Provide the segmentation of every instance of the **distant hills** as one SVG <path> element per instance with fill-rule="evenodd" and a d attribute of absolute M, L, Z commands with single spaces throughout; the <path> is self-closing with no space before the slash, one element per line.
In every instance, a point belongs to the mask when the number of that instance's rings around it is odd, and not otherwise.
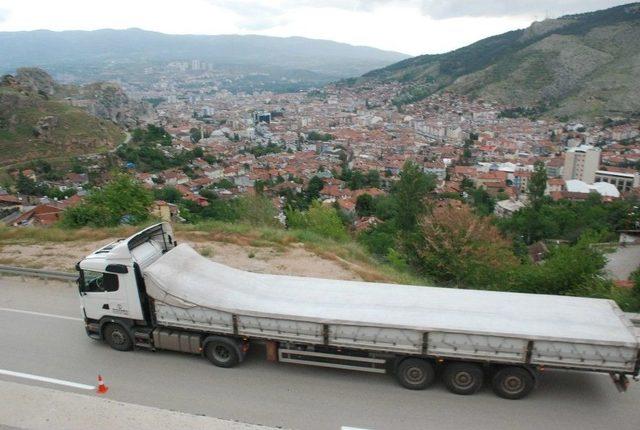
<path fill-rule="evenodd" d="M 249 35 L 172 35 L 135 29 L 121 30 L 104 30 L 91 31 L 68 31 L 56 32 L 44 30 L 20 32 L 0 32 L 0 73 L 8 73 L 22 66 L 37 66 L 60 74 L 70 70 L 76 71 L 86 67 L 93 69 L 112 67 L 126 68 L 132 65 L 144 65 L 197 60 L 209 62 L 218 67 L 239 67 L 246 71 L 271 69 L 299 71 L 301 76 L 311 75 L 314 79 L 327 80 L 359 75 L 375 68 L 379 68 L 407 58 L 405 54 L 329 41 L 294 37 L 285 38 Z"/>
<path fill-rule="evenodd" d="M 58 84 L 43 70 L 31 68 L 19 69 L 15 75 L 4 75 L 0 81 L 0 166 L 37 159 L 67 158 L 76 155 L 85 155 L 103 151 L 113 148 L 124 140 L 125 134 L 115 122 L 127 120 L 130 108 L 128 100 L 123 99 L 119 89 L 112 84 L 95 84 L 88 87 L 63 86 Z M 82 108 L 73 103 L 74 99 L 82 102 Z"/>
<path fill-rule="evenodd" d="M 603 10 L 537 22 L 526 29 L 513 31 L 485 39 L 449 53 L 414 57 L 365 74 L 365 78 L 384 81 L 395 80 L 408 84 L 408 89 L 397 99 L 399 103 L 413 102 L 435 92 L 445 90 L 506 103 L 514 106 L 525 107 L 531 112 L 541 112 L 570 117 L 592 117 L 602 115 L 619 115 L 640 114 L 640 2 Z"/>

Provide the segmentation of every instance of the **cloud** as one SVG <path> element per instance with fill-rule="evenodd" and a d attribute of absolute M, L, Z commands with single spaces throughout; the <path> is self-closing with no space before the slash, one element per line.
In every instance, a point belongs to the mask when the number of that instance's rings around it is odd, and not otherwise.
<path fill-rule="evenodd" d="M 464 17 L 494 17 L 529 16 L 538 18 L 549 17 L 556 17 L 567 14 L 578 13 L 603 9 L 627 3 L 631 0 L 472 0 L 273 0 L 267 3 L 263 1 L 249 0 L 208 0 L 209 3 L 232 10 L 240 15 L 249 22 L 255 20 L 277 25 L 279 17 L 283 16 L 293 9 L 302 8 L 332 8 L 352 11 L 369 12 L 383 6 L 399 6 L 419 9 L 424 15 L 434 19 L 444 19 Z"/>
<path fill-rule="evenodd" d="M 523 15 L 545 17 L 557 17 L 562 15 L 604 9 L 615 6 L 628 3 L 629 0 L 539 0 L 485 0 L 481 1 L 475 0 L 423 0 L 421 6 L 423 13 L 435 19 L 443 19 L 467 16 L 474 17 L 518 16 Z"/>
<path fill-rule="evenodd" d="M 9 15 L 9 11 L 5 9 L 0 9 L 0 22 L 6 21 Z"/>

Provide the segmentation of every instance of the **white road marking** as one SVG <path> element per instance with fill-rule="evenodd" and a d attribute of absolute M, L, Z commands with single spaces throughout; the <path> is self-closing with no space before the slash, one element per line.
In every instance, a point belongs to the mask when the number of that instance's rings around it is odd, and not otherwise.
<path fill-rule="evenodd" d="M 53 318 L 77 321 L 82 321 L 82 319 L 80 318 L 61 315 L 50 314 L 18 309 L 6 308 L 0 307 L 0 311 L 20 313 L 39 316 Z"/>
<path fill-rule="evenodd" d="M 74 382 L 41 376 L 18 372 L 0 369 L 0 375 L 6 375 L 21 378 L 44 382 L 54 384 L 66 386 L 81 389 L 88 390 L 92 390 L 96 388 L 93 386 L 87 385 Z"/>

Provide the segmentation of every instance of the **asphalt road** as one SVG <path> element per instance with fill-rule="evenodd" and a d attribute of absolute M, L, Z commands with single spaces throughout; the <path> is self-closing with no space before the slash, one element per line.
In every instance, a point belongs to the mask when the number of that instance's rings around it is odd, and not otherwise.
<path fill-rule="evenodd" d="M 26 373 L 94 386 L 97 373 L 102 374 L 109 388 L 106 397 L 121 401 L 252 423 L 296 429 L 339 429 L 343 426 L 382 430 L 387 429 L 510 429 L 617 429 L 640 429 L 640 383 L 633 383 L 627 393 L 619 394 L 607 375 L 553 371 L 544 372 L 538 387 L 530 397 L 519 401 L 508 401 L 496 397 L 488 388 L 473 396 L 465 397 L 452 395 L 439 384 L 427 390 L 417 392 L 403 389 L 389 376 L 265 362 L 262 351 L 253 351 L 242 365 L 233 369 L 216 368 L 201 357 L 169 352 L 117 352 L 85 335 L 75 288 L 66 285 L 32 280 L 27 283 L 5 278 L 0 280 L 0 370 Z M 4 373 L 0 379 L 93 395 L 91 391 L 9 376 Z M 7 309 L 16 309 L 35 313 L 14 312 Z"/>

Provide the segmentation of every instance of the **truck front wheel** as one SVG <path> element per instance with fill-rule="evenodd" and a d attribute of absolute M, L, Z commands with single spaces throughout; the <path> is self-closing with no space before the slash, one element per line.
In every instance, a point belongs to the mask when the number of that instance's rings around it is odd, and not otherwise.
<path fill-rule="evenodd" d="M 528 370 L 521 367 L 513 366 L 509 366 L 498 370 L 493 377 L 492 384 L 494 392 L 499 396 L 506 399 L 510 399 L 514 400 L 523 398 L 531 392 L 535 385 L 535 381 L 533 376 Z"/>
<path fill-rule="evenodd" d="M 399 382 L 403 387 L 414 390 L 421 390 L 426 388 L 434 382 L 435 378 L 435 371 L 433 365 L 427 360 L 416 358 L 408 358 L 401 361 L 396 370 L 396 376 Z"/>
<path fill-rule="evenodd" d="M 205 355 L 210 362 L 219 367 L 230 368 L 238 364 L 240 359 L 236 345 L 231 340 L 223 338 L 222 338 L 208 342 L 205 347 Z"/>
<path fill-rule="evenodd" d="M 126 329 L 122 325 L 113 323 L 108 323 L 103 328 L 103 335 L 104 339 L 109 346 L 114 349 L 121 351 L 127 351 L 132 349 L 133 345 L 131 337 Z"/>

